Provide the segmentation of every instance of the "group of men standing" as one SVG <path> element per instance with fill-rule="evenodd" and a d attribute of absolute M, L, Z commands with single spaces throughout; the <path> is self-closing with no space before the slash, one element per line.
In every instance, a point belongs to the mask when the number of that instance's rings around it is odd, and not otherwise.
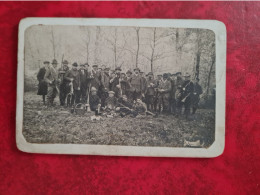
<path fill-rule="evenodd" d="M 45 104 L 45 95 L 47 95 L 47 106 L 53 106 L 53 102 L 56 96 L 59 95 L 61 106 L 74 106 L 79 103 L 88 104 L 93 107 L 93 103 L 92 92 L 94 92 L 101 108 L 106 108 L 111 93 L 117 100 L 123 99 L 129 103 L 128 105 L 138 102 L 145 103 L 146 110 L 151 113 L 159 113 L 172 114 L 176 116 L 181 115 L 183 107 L 186 118 L 188 118 L 192 109 L 193 115 L 196 112 L 202 91 L 198 77 L 194 84 L 191 80 L 191 77 L 187 72 L 183 77 L 181 71 L 174 74 L 166 73 L 159 75 L 155 78 L 152 72 L 146 74 L 136 67 L 133 72 L 129 70 L 125 73 L 118 67 L 112 70 L 108 67 L 102 66 L 100 67 L 94 63 L 91 70 L 88 63 L 78 65 L 76 62 L 72 64 L 71 70 L 68 65 L 68 60 L 63 60 L 61 69 L 57 69 L 58 64 L 57 60 L 54 59 L 51 64 L 48 60 L 44 62 L 44 67 L 39 70 L 37 77 L 39 82 L 38 95 L 42 95 L 44 104 Z"/>

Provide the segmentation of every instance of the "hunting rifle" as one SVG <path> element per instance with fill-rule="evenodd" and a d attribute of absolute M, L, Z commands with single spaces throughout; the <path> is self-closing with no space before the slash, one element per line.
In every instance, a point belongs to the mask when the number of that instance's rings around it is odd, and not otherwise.
<path fill-rule="evenodd" d="M 120 105 L 124 108 L 125 108 L 130 111 L 132 111 L 132 109 L 128 108 L 129 107 L 122 105 L 124 104 L 118 103 Z M 146 111 L 145 112 L 153 116 L 155 116 L 157 115 L 151 112 L 146 109 Z"/>
<path fill-rule="evenodd" d="M 182 102 L 185 102 L 186 100 L 190 95 L 190 93 L 182 99 Z M 184 89 L 185 92 L 187 86 L 192 82 L 190 80 L 185 86 L 183 89 Z"/>

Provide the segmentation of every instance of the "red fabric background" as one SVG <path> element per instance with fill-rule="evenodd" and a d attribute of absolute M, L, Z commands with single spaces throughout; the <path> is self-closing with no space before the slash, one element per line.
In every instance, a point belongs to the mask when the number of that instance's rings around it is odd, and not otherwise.
<path fill-rule="evenodd" d="M 134 193 L 145 194 L 149 193 L 156 194 L 254 194 L 260 193 L 260 135 L 259 112 L 260 84 L 259 80 L 260 62 L 260 3 L 256 2 L 0 2 L 0 95 L 0 194 L 83 194 L 87 193 L 95 194 Z M 119 157 L 29 154 L 18 151 L 16 147 L 15 138 L 16 79 L 17 63 L 17 45 L 18 23 L 23 17 L 85 17 L 160 18 L 191 19 L 216 19 L 225 23 L 227 28 L 227 84 L 226 107 L 226 143 L 224 154 L 219 157 L 211 159 L 167 158 Z"/>

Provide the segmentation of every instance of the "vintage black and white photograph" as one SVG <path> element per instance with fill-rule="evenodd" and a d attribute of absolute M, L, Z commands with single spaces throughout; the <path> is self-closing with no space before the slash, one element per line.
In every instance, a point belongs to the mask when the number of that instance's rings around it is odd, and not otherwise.
<path fill-rule="evenodd" d="M 218 88 L 225 92 L 225 31 L 222 35 L 223 25 L 213 20 L 213 26 L 219 26 L 220 31 L 212 30 L 209 20 L 206 24 L 210 28 L 201 27 L 190 20 L 186 25 L 167 21 L 167 25 L 162 25 L 161 20 L 144 20 L 138 23 L 138 18 L 128 23 L 126 18 L 117 20 L 109 19 L 84 19 L 74 23 L 64 19 L 58 19 L 52 24 L 52 19 L 24 19 L 23 28 L 20 28 L 18 61 L 20 56 L 23 72 L 18 73 L 18 85 L 17 98 L 21 109 L 17 109 L 17 115 L 21 116 L 21 125 L 18 134 L 27 145 L 24 150 L 29 152 L 122 155 L 164 156 L 215 156 L 223 151 L 224 143 L 224 113 L 225 107 L 223 94 L 219 97 L 220 105 L 217 101 Z M 221 140 L 218 148 L 211 154 L 204 152 L 218 141 L 216 137 L 220 132 Z M 221 107 L 221 118 L 217 120 L 216 107 Z M 217 65 L 223 71 L 218 80 L 217 73 Z M 93 148 L 90 151 L 81 147 L 77 150 L 74 146 Z M 107 149 L 95 149 L 95 146 L 107 147 Z M 44 148 L 37 150 L 32 146 L 36 145 Z M 49 150 L 46 146 L 55 148 L 57 144 L 57 150 Z M 136 152 L 139 148 L 144 150 L 140 153 Z M 127 147 L 125 151 L 121 146 Z M 112 146 L 112 152 L 108 150 Z M 171 150 L 178 152 L 173 154 Z M 196 149 L 202 153 L 196 153 Z M 63 145 L 66 149 L 62 150 Z M 146 148 L 149 152 L 145 153 Z"/>

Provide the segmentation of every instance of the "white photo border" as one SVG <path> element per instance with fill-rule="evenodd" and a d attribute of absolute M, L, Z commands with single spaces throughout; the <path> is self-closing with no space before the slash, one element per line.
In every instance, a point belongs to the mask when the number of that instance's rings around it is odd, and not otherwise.
<path fill-rule="evenodd" d="M 18 46 L 18 57 L 17 80 L 17 97 L 16 120 L 16 142 L 18 149 L 24 152 L 33 153 L 66 154 L 99 155 L 128 156 L 140 156 L 163 157 L 217 157 L 223 153 L 225 144 L 225 117 L 226 63 L 226 29 L 225 24 L 219 21 L 215 20 L 163 19 L 119 19 L 97 18 L 40 18 L 25 18 L 21 20 L 19 25 Z M 41 25 L 62 25 L 101 26 L 148 27 L 162 27 L 185 28 L 195 28 L 212 30 L 215 34 L 216 48 L 216 99 L 215 122 L 215 142 L 208 148 L 192 148 L 176 147 L 132 146 L 106 145 L 71 144 L 40 144 L 30 143 L 26 141 L 22 133 L 23 125 L 24 84 L 24 36 L 27 28 L 33 25 Z"/>

